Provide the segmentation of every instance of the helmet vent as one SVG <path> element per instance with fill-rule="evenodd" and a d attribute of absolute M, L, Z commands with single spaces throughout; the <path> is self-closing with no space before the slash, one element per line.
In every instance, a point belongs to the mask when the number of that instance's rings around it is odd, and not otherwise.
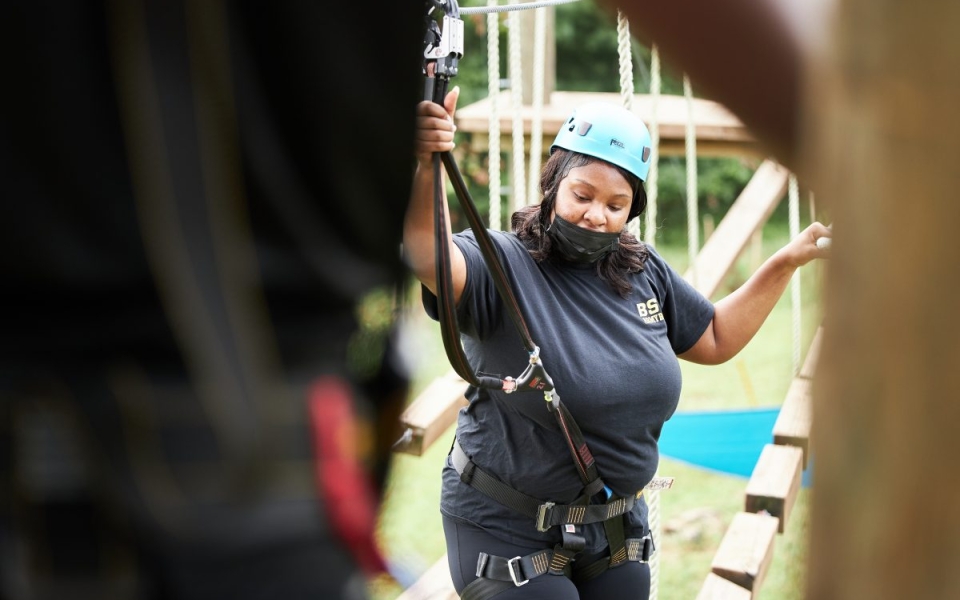
<path fill-rule="evenodd" d="M 584 121 L 585 122 L 581 122 L 577 132 L 581 136 L 585 136 L 589 131 L 592 126 L 592 123 Z"/>
<path fill-rule="evenodd" d="M 651 148 L 647 146 L 644 146 L 642 152 L 642 156 L 641 160 L 644 162 L 647 162 L 650 156 L 651 150 Z"/>

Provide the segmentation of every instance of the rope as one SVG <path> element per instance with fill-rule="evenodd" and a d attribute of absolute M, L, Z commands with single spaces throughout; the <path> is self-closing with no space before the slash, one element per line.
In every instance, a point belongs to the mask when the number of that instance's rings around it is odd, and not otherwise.
<path fill-rule="evenodd" d="M 651 78 L 650 82 L 651 112 L 650 122 L 651 144 L 650 168 L 646 182 L 647 202 L 645 222 L 645 243 L 655 246 L 658 190 L 659 135 L 658 103 L 661 91 L 661 73 L 658 49 L 654 44 L 651 48 Z M 651 557 L 649 565 L 651 577 L 649 600 L 657 600 L 659 591 L 660 567 L 660 548 L 662 548 L 662 531 L 660 519 L 661 505 L 661 490 L 652 490 L 646 493 L 648 509 L 648 524 L 656 550 Z"/>
<path fill-rule="evenodd" d="M 791 280 L 791 293 L 793 350 L 792 354 L 793 362 L 793 375 L 798 374 L 800 369 L 801 351 L 801 286 L 800 273 L 799 269 L 794 271 Z M 789 178 L 788 189 L 789 228 L 791 240 L 799 234 L 799 193 L 796 175 L 791 174 Z"/>
<path fill-rule="evenodd" d="M 522 109 L 522 78 L 520 13 L 515 11 L 508 14 L 508 23 L 509 32 L 508 41 L 510 83 L 513 119 L 512 126 L 513 157 L 512 180 L 513 203 L 511 212 L 521 207 L 525 204 L 524 194 L 525 190 L 524 163 L 524 139 Z"/>
<path fill-rule="evenodd" d="M 633 67 L 631 49 L 631 40 L 628 19 L 618 9 L 617 16 L 618 52 L 619 58 L 620 92 L 621 98 L 624 108 L 632 111 L 632 106 L 634 87 Z"/>
<path fill-rule="evenodd" d="M 648 524 L 654 544 L 655 551 L 651 556 L 649 561 L 650 577 L 651 577 L 650 586 L 649 600 L 657 600 L 660 570 L 659 566 L 660 562 L 660 556 L 662 549 L 662 533 L 660 504 L 661 490 L 645 490 L 644 493 L 648 508 Z"/>
<path fill-rule="evenodd" d="M 521 10 L 527 10 L 553 6 L 572 3 L 580 0 L 547 0 L 539 2 L 530 2 L 522 3 L 511 1 L 509 5 L 499 5 L 495 2 L 489 2 L 486 7 L 460 7 L 460 14 L 464 15 L 475 14 L 484 14 L 508 12 L 515 12 Z"/>
<path fill-rule="evenodd" d="M 535 13 L 534 50 L 534 70 L 533 85 L 530 150 L 527 202 L 531 204 L 535 203 L 538 197 L 539 181 L 538 174 L 540 170 L 542 153 L 542 117 L 544 101 L 544 88 L 546 53 L 546 8 L 538 8 Z"/>
<path fill-rule="evenodd" d="M 661 93 L 661 72 L 658 48 L 654 44 L 651 48 L 651 76 L 650 83 L 651 113 L 650 130 L 652 143 L 650 169 L 646 183 L 647 203 L 645 225 L 645 242 L 654 247 L 657 229 L 656 221 L 657 217 L 659 142 L 660 137 L 658 113 L 659 98 Z"/>
<path fill-rule="evenodd" d="M 502 230 L 503 226 L 501 219 L 501 183 L 499 101 L 500 89 L 500 77 L 499 64 L 500 60 L 499 43 L 499 15 L 493 11 L 487 14 L 487 27 L 488 95 L 490 99 L 490 114 L 488 126 L 488 165 L 489 187 L 489 226 L 495 230 Z M 488 6 L 496 6 L 497 0 L 488 0 Z"/>
<path fill-rule="evenodd" d="M 687 179 L 686 183 L 688 228 L 688 250 L 691 278 L 691 282 L 696 288 L 697 280 L 697 275 L 695 267 L 696 259 L 699 249 L 699 227 L 697 185 L 696 136 L 692 87 L 688 76 L 684 75 L 683 85 L 688 111 L 688 119 L 686 125 L 685 147 L 686 151 L 686 169 Z"/>
<path fill-rule="evenodd" d="M 617 18 L 618 51 L 619 59 L 620 93 L 623 107 L 632 111 L 635 82 L 634 82 L 633 65 L 631 47 L 631 39 L 628 20 L 622 12 L 618 10 Z M 640 227 L 638 219 L 633 219 L 627 224 L 628 231 L 636 237 L 640 238 Z"/>
<path fill-rule="evenodd" d="M 632 55 L 632 41 L 629 28 L 629 21 L 618 9 L 617 17 L 618 51 L 619 59 L 620 93 L 623 106 L 628 110 L 632 110 L 635 84 L 634 79 Z M 660 490 L 652 490 L 645 493 L 648 510 L 648 521 L 655 548 L 659 548 L 661 536 L 660 521 Z M 658 596 L 659 570 L 659 552 L 655 552 L 651 557 L 649 565 L 651 577 L 649 600 L 656 600 Z M 628 225 L 628 229 L 635 237 L 640 238 L 640 224 L 639 219 L 633 219 Z"/>

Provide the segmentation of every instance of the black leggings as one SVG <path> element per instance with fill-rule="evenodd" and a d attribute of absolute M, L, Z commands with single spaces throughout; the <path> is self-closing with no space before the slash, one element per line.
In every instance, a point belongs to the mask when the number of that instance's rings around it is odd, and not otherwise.
<path fill-rule="evenodd" d="M 604 572 L 599 576 L 587 582 L 575 584 L 567 577 L 547 574 L 531 579 L 525 586 L 510 588 L 496 595 L 497 600 L 523 599 L 566 600 L 648 600 L 650 587 L 650 572 L 647 563 L 629 562 Z M 446 541 L 448 562 L 455 589 L 460 594 L 466 586 L 476 578 L 477 561 L 480 552 L 507 558 L 526 555 L 542 548 L 523 547 L 508 543 L 492 536 L 478 527 L 443 516 L 443 525 Z M 609 552 L 605 549 L 601 555 L 587 555 L 578 559 L 579 564 L 588 564 L 596 560 L 607 559 Z"/>

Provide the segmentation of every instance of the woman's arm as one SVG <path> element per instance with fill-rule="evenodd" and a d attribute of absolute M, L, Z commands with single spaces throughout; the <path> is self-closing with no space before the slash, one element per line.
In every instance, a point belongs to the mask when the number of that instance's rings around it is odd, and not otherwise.
<path fill-rule="evenodd" d="M 830 231 L 825 225 L 814 222 L 766 261 L 743 286 L 715 304 L 715 313 L 713 319 L 701 337 L 691 349 L 679 356 L 683 359 L 700 364 L 720 364 L 735 356 L 757 333 L 779 299 L 796 269 L 816 258 L 825 257 L 829 250 L 818 247 L 817 239 L 830 236 Z"/>
<path fill-rule="evenodd" d="M 422 101 L 417 107 L 415 146 L 417 165 L 412 187 L 411 198 L 405 217 L 403 237 L 403 252 L 405 260 L 418 279 L 433 293 L 437 293 L 434 218 L 434 186 L 433 153 L 452 151 L 455 128 L 453 118 L 460 89 L 456 87 L 448 93 L 442 106 L 430 101 Z M 455 302 L 460 300 L 466 281 L 466 263 L 460 250 L 452 241 L 445 185 L 441 185 L 444 208 L 447 212 L 447 221 L 446 243 L 450 246 L 451 265 Z"/>

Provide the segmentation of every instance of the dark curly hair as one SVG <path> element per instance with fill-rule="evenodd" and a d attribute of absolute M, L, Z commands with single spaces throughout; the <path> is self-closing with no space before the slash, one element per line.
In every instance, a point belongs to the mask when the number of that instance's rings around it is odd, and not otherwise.
<path fill-rule="evenodd" d="M 512 214 L 511 223 L 513 229 L 537 263 L 554 258 L 551 240 L 547 233 L 560 183 L 572 169 L 596 162 L 606 162 L 594 157 L 558 148 L 551 155 L 541 170 L 539 185 L 544 198 L 539 204 L 523 207 Z M 627 275 L 642 271 L 648 254 L 648 247 L 625 229 L 620 235 L 618 249 L 598 261 L 595 266 L 598 276 L 622 297 L 627 297 L 632 288 Z M 642 181 L 631 173 L 619 167 L 612 165 L 623 175 L 634 190 L 633 202 L 630 211 L 630 218 L 637 216 L 645 209 L 647 200 Z"/>

